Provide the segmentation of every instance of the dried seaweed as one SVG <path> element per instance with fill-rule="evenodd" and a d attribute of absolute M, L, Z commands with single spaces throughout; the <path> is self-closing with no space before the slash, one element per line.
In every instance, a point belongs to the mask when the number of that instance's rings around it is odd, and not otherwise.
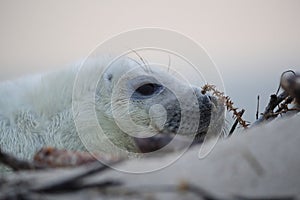
<path fill-rule="evenodd" d="M 204 94 L 207 92 L 212 92 L 212 95 L 216 96 L 226 107 L 228 111 L 233 113 L 233 118 L 237 120 L 236 121 L 231 129 L 230 134 L 230 136 L 233 132 L 238 122 L 243 128 L 244 126 L 245 130 L 250 124 L 249 122 L 245 121 L 242 117 L 243 113 L 244 115 L 245 110 L 243 109 L 239 111 L 237 107 L 234 106 L 234 102 L 231 100 L 229 96 L 227 96 L 222 92 L 216 89 L 216 86 L 207 84 L 202 87 L 202 94 Z"/>
<path fill-rule="evenodd" d="M 300 110 L 300 75 L 291 70 L 286 70 L 288 71 L 283 72 L 280 78 L 280 84 L 276 93 L 270 96 L 270 100 L 263 113 L 259 116 L 259 95 L 257 98 L 257 103 L 256 120 L 251 126 L 255 126 L 267 121 L 270 121 L 282 115 L 287 113 L 292 114 L 298 113 Z M 236 120 L 233 125 L 228 134 L 230 137 L 235 129 L 238 123 L 244 128 L 247 129 L 250 125 L 250 123 L 241 118 L 245 111 L 244 109 L 238 110 L 238 108 L 233 106 L 235 105 L 232 100 L 222 92 L 216 89 L 216 86 L 207 84 L 202 87 L 202 93 L 211 92 L 215 96 L 222 102 L 223 102 L 226 107 L 228 111 L 233 113 L 233 118 Z M 284 91 L 278 94 L 281 88 Z"/>
<path fill-rule="evenodd" d="M 260 124 L 264 122 L 271 121 L 279 116 L 283 114 L 288 113 L 294 114 L 299 112 L 300 110 L 300 74 L 298 74 L 291 70 L 286 70 L 288 71 L 283 72 L 280 78 L 280 84 L 276 93 L 271 95 L 270 98 L 269 102 L 263 113 L 262 113 L 260 118 L 255 121 L 253 125 L 255 126 Z M 283 91 L 278 96 L 278 94 L 281 88 Z"/>

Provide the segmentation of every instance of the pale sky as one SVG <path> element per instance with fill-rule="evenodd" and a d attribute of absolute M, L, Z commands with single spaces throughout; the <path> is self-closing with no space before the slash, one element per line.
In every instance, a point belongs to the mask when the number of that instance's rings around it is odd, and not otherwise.
<path fill-rule="evenodd" d="M 280 73 L 286 69 L 294 69 L 300 71 L 300 0 L 211 0 L 207 1 L 195 0 L 178 1 L 174 0 L 169 1 L 157 0 L 146 1 L 138 0 L 54 0 L 50 1 L 30 0 L 0 0 L 0 27 L 1 32 L 0 43 L 0 64 L 1 70 L 0 81 L 13 79 L 23 75 L 41 72 L 56 68 L 62 68 L 66 65 L 84 57 L 102 41 L 121 32 L 142 27 L 159 27 L 175 30 L 193 39 L 205 48 L 220 70 L 228 94 L 236 102 L 237 106 L 245 108 L 249 112 L 245 115 L 249 121 L 253 121 L 256 105 L 256 95 L 261 94 L 262 106 L 266 103 L 269 95 L 276 90 Z"/>

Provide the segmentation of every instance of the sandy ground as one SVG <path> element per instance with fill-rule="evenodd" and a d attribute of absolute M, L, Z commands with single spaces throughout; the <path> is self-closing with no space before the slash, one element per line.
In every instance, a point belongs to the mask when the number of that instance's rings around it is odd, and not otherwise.
<path fill-rule="evenodd" d="M 53 194 L 44 196 L 50 199 L 54 198 L 61 199 L 69 198 L 76 199 L 89 198 L 120 199 L 199 199 L 204 193 L 211 195 L 212 199 L 238 199 L 237 196 L 241 196 L 247 198 L 256 198 L 260 199 L 264 197 L 281 199 L 284 198 L 290 198 L 299 199 L 300 195 L 300 159 L 299 148 L 300 144 L 299 123 L 300 116 L 298 115 L 291 118 L 275 121 L 261 127 L 253 128 L 246 132 L 218 142 L 209 155 L 203 159 L 198 159 L 199 147 L 196 146 L 187 152 L 178 160 L 168 167 L 153 172 L 138 174 L 126 173 L 115 170 L 109 170 L 98 175 L 93 175 L 80 183 L 97 183 L 107 180 L 113 180 L 122 182 L 121 186 L 109 188 L 105 190 L 90 190 L 77 192 Z M 13 181 L 16 177 L 31 181 L 23 187 L 40 187 L 54 180 L 70 176 L 84 170 L 81 168 L 76 168 L 37 173 L 32 174 L 27 172 L 6 176 Z M 160 158 L 152 158 L 128 161 L 116 166 L 120 169 L 142 169 L 146 167 L 154 168 L 159 166 L 168 159 L 172 159 L 175 155 L 171 154 Z M 208 146 L 212 144 L 205 144 Z"/>

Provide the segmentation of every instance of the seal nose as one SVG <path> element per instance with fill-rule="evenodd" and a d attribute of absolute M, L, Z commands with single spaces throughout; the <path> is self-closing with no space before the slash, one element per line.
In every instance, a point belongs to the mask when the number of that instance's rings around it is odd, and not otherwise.
<path fill-rule="evenodd" d="M 199 102 L 200 104 L 200 102 L 203 103 L 207 103 L 212 102 L 213 98 L 212 96 L 208 95 L 202 94 L 200 89 L 198 88 L 193 88 L 195 94 Z"/>
<path fill-rule="evenodd" d="M 209 96 L 201 93 L 201 89 L 193 87 L 193 94 L 197 101 L 196 104 L 191 105 L 191 102 L 184 102 L 185 104 L 184 109 L 182 109 L 179 101 L 174 94 L 174 100 L 172 103 L 168 103 L 166 106 L 167 117 L 166 122 L 162 128 L 162 132 L 167 131 L 165 132 L 177 133 L 180 131 L 185 134 L 197 134 L 196 135 L 197 141 L 202 141 L 206 134 L 209 127 L 210 122 L 211 118 L 211 112 L 214 106 L 212 102 L 214 98 Z M 182 112 L 185 112 L 184 116 L 189 118 L 189 120 L 182 124 Z M 196 133 L 193 127 L 197 126 Z M 194 105 L 199 108 L 195 109 Z"/>
<path fill-rule="evenodd" d="M 200 117 L 198 128 L 196 136 L 197 139 L 196 140 L 202 141 L 202 140 L 205 136 L 210 122 L 211 116 L 211 112 L 213 105 L 213 97 L 210 97 L 212 96 L 202 94 L 200 89 L 198 88 L 193 88 L 194 90 L 194 94 L 195 94 L 197 98 L 199 103 Z"/>
<path fill-rule="evenodd" d="M 194 88 L 194 91 L 197 98 L 199 102 L 209 103 L 216 107 L 218 106 L 218 102 L 217 98 L 208 94 L 202 94 L 199 88 Z"/>

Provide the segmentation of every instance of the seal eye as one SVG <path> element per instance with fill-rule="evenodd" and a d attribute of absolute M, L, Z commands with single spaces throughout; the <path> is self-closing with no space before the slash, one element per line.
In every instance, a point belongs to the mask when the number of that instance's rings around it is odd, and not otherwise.
<path fill-rule="evenodd" d="M 136 92 L 141 95 L 145 96 L 149 96 L 155 94 L 161 87 L 160 85 L 151 83 L 147 83 L 149 84 L 145 84 L 136 89 Z"/>

